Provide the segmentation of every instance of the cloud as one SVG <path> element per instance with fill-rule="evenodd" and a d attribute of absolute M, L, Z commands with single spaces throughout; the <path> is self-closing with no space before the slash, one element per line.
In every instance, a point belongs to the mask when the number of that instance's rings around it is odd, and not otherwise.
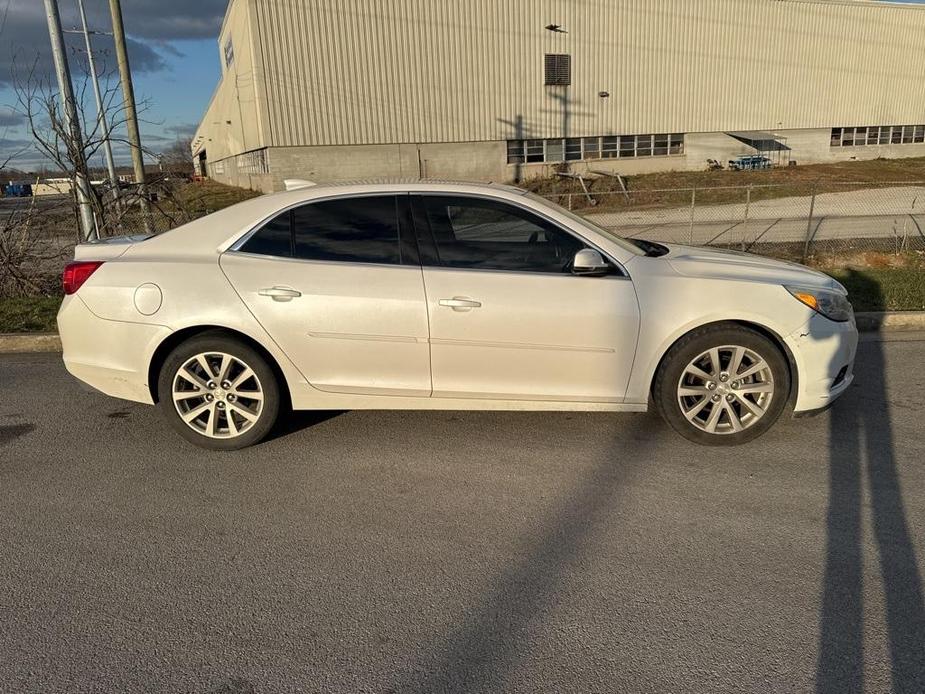
<path fill-rule="evenodd" d="M 0 155 L 0 159 L 5 159 L 5 155 L 8 156 L 10 150 L 15 151 L 31 148 L 33 144 L 32 139 L 12 138 L 5 138 L 0 134 L 0 149 L 5 151 Z"/>
<path fill-rule="evenodd" d="M 185 137 L 191 137 L 195 132 L 198 126 L 196 123 L 186 123 L 182 124 L 175 124 L 164 127 L 164 131 L 180 138 Z"/>
<path fill-rule="evenodd" d="M 20 114 L 7 108 L 0 108 L 0 128 L 7 128 L 21 125 L 25 121 L 24 117 Z"/>
<path fill-rule="evenodd" d="M 178 40 L 207 38 L 217 36 L 228 0 L 123 0 L 124 25 L 129 36 L 128 47 L 132 71 L 139 73 L 156 71 L 164 68 L 164 54 L 176 54 L 178 48 L 170 43 Z M 12 83 L 14 65 L 23 79 L 34 63 L 37 74 L 50 75 L 53 69 L 46 18 L 43 4 L 37 1 L 25 2 L 11 0 L 4 25 L 0 31 L 0 87 Z M 102 0 L 85 0 L 89 27 L 107 31 L 112 27 L 107 3 Z M 116 64 L 111 37 L 96 35 L 93 46 L 101 53 L 102 62 L 111 69 Z M 67 29 L 80 24 L 73 2 L 60 3 L 62 28 Z M 65 34 L 65 42 L 69 49 L 69 59 L 74 62 L 83 41 L 81 35 Z"/>

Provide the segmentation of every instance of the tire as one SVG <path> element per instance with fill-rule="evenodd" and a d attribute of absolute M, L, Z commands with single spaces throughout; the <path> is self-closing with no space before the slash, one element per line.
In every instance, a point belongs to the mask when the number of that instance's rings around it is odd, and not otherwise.
<path fill-rule="evenodd" d="M 662 418 L 684 438 L 702 445 L 726 446 L 743 444 L 760 436 L 778 420 L 788 403 L 791 389 L 791 376 L 787 360 L 779 347 L 761 333 L 743 326 L 723 324 L 697 329 L 685 336 L 672 346 L 661 362 L 653 387 L 653 399 Z M 714 366 L 718 360 L 719 370 Z"/>
<path fill-rule="evenodd" d="M 208 332 L 193 337 L 177 346 L 167 357 L 161 367 L 157 384 L 158 406 L 170 425 L 186 440 L 198 446 L 212 450 L 237 450 L 260 442 L 273 428 L 281 407 L 280 386 L 273 370 L 262 355 L 241 341 L 219 332 Z M 224 381 L 219 379 L 221 370 L 226 368 Z"/>

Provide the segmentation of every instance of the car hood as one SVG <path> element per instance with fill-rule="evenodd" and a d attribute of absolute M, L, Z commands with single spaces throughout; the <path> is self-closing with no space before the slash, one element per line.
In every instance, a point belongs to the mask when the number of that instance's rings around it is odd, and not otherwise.
<path fill-rule="evenodd" d="M 823 273 L 795 263 L 767 258 L 743 252 L 664 244 L 670 251 L 664 258 L 679 274 L 694 277 L 751 281 L 807 287 L 832 289 L 846 293 L 844 287 L 831 277 Z"/>

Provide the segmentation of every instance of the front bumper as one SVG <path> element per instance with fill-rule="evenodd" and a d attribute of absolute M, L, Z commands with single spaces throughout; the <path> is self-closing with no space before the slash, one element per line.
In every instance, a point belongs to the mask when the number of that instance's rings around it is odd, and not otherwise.
<path fill-rule="evenodd" d="M 171 333 L 168 327 L 157 325 L 107 320 L 95 315 L 77 295 L 65 296 L 57 317 L 66 369 L 75 377 L 107 395 L 137 402 L 153 404 L 148 382 L 148 367 L 156 347 Z"/>
<path fill-rule="evenodd" d="M 794 409 L 796 414 L 818 410 L 825 408 L 846 391 L 853 381 L 853 368 L 858 342 L 858 332 L 854 319 L 839 324 L 816 313 L 804 327 L 796 331 L 785 339 L 797 366 L 797 393 Z"/>

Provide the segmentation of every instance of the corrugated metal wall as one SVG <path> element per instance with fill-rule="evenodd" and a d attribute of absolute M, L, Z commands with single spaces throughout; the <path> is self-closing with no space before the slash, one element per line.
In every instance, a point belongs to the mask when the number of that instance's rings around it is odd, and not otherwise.
<path fill-rule="evenodd" d="M 925 122 L 925 9 L 876 3 L 788 0 L 293 0 L 248 0 L 257 50 L 258 97 L 266 106 L 265 144 L 274 146 L 497 140 L 524 137 L 660 132 L 699 132 Z M 572 54 L 572 86 L 565 88 L 543 87 L 543 53 Z M 547 24 L 560 24 L 567 34 L 544 30 Z"/>

